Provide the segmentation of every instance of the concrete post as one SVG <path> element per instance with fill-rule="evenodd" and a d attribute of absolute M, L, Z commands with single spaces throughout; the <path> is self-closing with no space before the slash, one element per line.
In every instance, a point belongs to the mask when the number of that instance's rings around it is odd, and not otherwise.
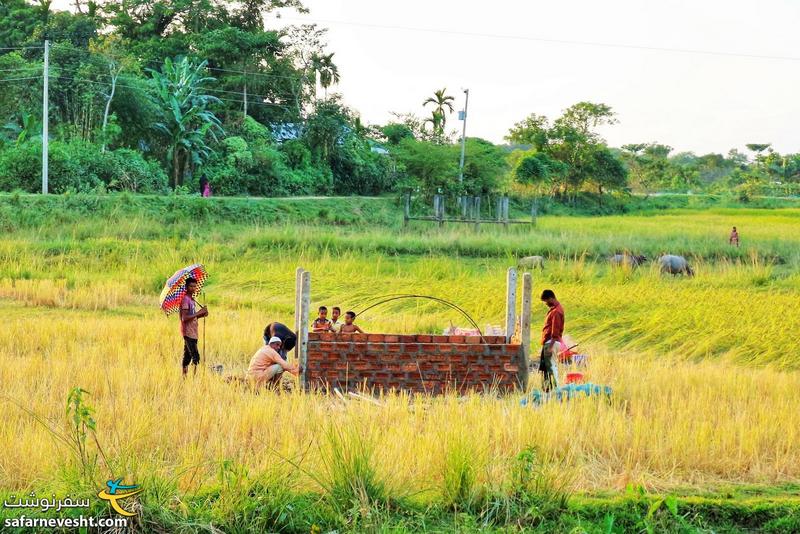
<path fill-rule="evenodd" d="M 520 379 L 523 388 L 527 393 L 529 382 L 529 372 L 531 357 L 531 317 L 532 295 L 532 274 L 526 271 L 523 276 L 522 314 L 521 319 L 521 340 L 523 351 L 523 360 L 520 367 Z"/>
<path fill-rule="evenodd" d="M 506 342 L 510 343 L 515 332 L 516 324 L 516 306 L 517 284 L 517 273 L 516 268 L 512 267 L 507 270 L 506 315 L 505 330 L 506 338 Z"/>
<path fill-rule="evenodd" d="M 306 372 L 308 347 L 310 306 L 311 300 L 310 296 L 311 288 L 311 273 L 305 270 L 302 274 L 302 287 L 301 322 L 298 334 L 298 343 L 300 347 L 298 362 L 302 370 L 300 374 L 300 386 L 304 391 L 307 387 Z"/>
<path fill-rule="evenodd" d="M 302 301 L 302 275 L 305 270 L 301 267 L 296 268 L 296 279 L 295 288 L 296 292 L 295 301 L 294 326 L 293 330 L 298 340 L 295 347 L 295 357 L 297 361 L 299 361 L 300 347 L 299 338 Z"/>

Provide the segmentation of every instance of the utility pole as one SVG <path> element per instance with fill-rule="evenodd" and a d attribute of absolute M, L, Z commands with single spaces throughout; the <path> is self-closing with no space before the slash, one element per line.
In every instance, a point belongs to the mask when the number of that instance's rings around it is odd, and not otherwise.
<path fill-rule="evenodd" d="M 49 40 L 45 40 L 44 45 L 43 89 L 42 134 L 42 194 L 48 194 L 48 180 L 49 124 L 49 49 L 50 45 Z"/>
<path fill-rule="evenodd" d="M 463 171 L 465 156 L 465 137 L 467 118 L 467 114 L 469 94 L 469 89 L 463 89 L 466 96 L 464 110 L 460 114 L 463 122 L 462 129 L 461 150 L 459 172 L 459 183 L 463 183 Z"/>

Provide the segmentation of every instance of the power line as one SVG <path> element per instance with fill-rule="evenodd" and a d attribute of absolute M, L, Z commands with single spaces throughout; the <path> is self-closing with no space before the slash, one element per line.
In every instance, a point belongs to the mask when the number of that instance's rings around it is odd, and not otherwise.
<path fill-rule="evenodd" d="M 93 73 L 93 77 L 104 78 L 108 78 L 110 82 L 98 82 L 83 78 L 73 78 L 56 74 L 51 74 L 51 77 L 73 80 L 78 82 L 83 81 L 90 83 L 110 84 L 111 75 L 104 73 Z M 239 95 L 243 94 L 243 90 L 235 91 L 231 90 L 206 88 L 205 91 Z M 82 69 L 79 67 L 57 66 L 58 71 L 65 71 L 74 74 Z M 274 95 L 264 95 L 248 93 L 248 95 L 257 98 L 269 99 Z M 293 98 L 294 94 L 278 94 L 279 97 Z M 117 84 L 117 87 L 133 87 L 121 84 Z M 219 80 L 215 80 L 216 83 L 223 83 Z M 143 78 L 137 78 L 145 81 L 147 80 Z"/>
<path fill-rule="evenodd" d="M 41 67 L 21 67 L 23 68 L 5 69 L 0 69 L 0 72 L 16 72 L 30 70 L 37 70 L 37 71 L 41 70 Z"/>
<path fill-rule="evenodd" d="M 26 77 L 16 78 L 12 78 L 0 79 L 0 82 L 20 81 L 27 80 L 40 79 L 44 78 L 40 75 L 41 76 Z"/>
<path fill-rule="evenodd" d="M 286 17 L 282 20 L 292 20 L 296 21 L 370 28 L 404 31 L 410 31 L 472 37 L 529 41 L 548 43 L 639 50 L 702 55 L 787 61 L 800 61 L 800 57 L 745 53 L 696 49 L 673 48 L 623 43 L 615 43 L 547 38 L 531 36 L 471 32 L 456 30 L 450 30 L 401 26 L 319 19 L 314 20 Z"/>
<path fill-rule="evenodd" d="M 266 73 L 253 72 L 241 70 L 225 69 L 213 67 L 205 67 L 211 71 L 215 71 L 240 74 L 271 78 L 279 78 L 292 80 L 297 81 L 308 81 L 308 77 L 298 77 L 288 76 Z"/>
<path fill-rule="evenodd" d="M 43 46 L 25 46 L 21 47 L 0 47 L 0 50 L 17 50 L 36 49 L 42 49 L 45 47 Z"/>
<path fill-rule="evenodd" d="M 53 78 L 64 79 L 73 81 L 99 85 L 108 86 L 109 82 L 99 82 L 90 80 L 52 75 L 49 77 Z M 266 102 L 262 102 L 255 100 L 257 101 L 248 101 L 248 104 L 262 105 L 266 106 L 279 107 L 289 110 L 294 109 L 281 104 L 272 103 Z M 223 98 L 212 95 L 215 98 L 222 101 L 243 103 L 245 101 L 227 98 Z M 120 88 L 138 89 L 140 88 L 132 86 L 117 83 L 115 87 Z M 215 90 L 209 89 L 205 89 L 210 92 Z"/>

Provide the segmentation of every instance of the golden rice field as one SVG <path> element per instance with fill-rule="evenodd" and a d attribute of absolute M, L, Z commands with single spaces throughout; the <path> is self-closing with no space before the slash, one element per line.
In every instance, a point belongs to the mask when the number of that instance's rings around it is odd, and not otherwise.
<path fill-rule="evenodd" d="M 511 482 L 514 457 L 534 446 L 549 476 L 584 494 L 619 492 L 632 485 L 652 491 L 693 493 L 745 485 L 774 486 L 800 482 L 800 342 L 799 276 L 793 264 L 771 265 L 758 258 L 759 241 L 749 243 L 756 253 L 741 260 L 700 260 L 695 279 L 661 277 L 654 267 L 616 272 L 579 254 L 550 260 L 544 272 L 534 272 L 534 292 L 553 287 L 567 310 L 567 330 L 591 357 L 588 379 L 615 388 L 612 403 L 586 401 L 521 408 L 517 396 L 420 399 L 398 396 L 381 399 L 381 404 L 296 393 L 255 395 L 227 384 L 204 366 L 221 362 L 228 373 L 244 372 L 250 356 L 260 345 L 263 326 L 274 319 L 292 325 L 295 266 L 311 270 L 313 303 L 358 310 L 379 295 L 401 292 L 437 295 L 463 306 L 481 326 L 501 323 L 508 257 L 461 257 L 443 254 L 398 255 L 298 246 L 268 247 L 269 238 L 287 230 L 243 228 L 241 236 L 203 239 L 201 229 L 187 239 L 158 243 L 133 236 L 125 241 L 100 235 L 83 239 L 79 246 L 42 254 L 44 240 L 29 232 L 0 239 L 0 300 L 5 321 L 0 333 L 0 451 L 0 487 L 6 491 L 67 490 L 77 482 L 78 461 L 52 433 L 68 430 L 64 409 L 69 389 L 83 387 L 95 412 L 97 442 L 105 455 L 92 475 L 99 486 L 111 473 L 161 489 L 145 498 L 175 509 L 212 487 L 227 495 L 213 506 L 232 506 L 243 487 L 226 485 L 220 466 L 239 472 L 239 478 L 280 477 L 292 491 L 323 492 L 337 447 L 367 450 L 370 464 L 390 493 L 434 503 L 454 500 L 453 465 L 468 465 L 467 492 L 500 491 Z M 159 284 L 177 268 L 194 260 L 205 262 L 212 276 L 205 295 L 211 312 L 205 327 L 204 363 L 196 377 L 183 381 L 180 374 L 181 341 L 176 317 L 164 318 L 157 306 Z M 394 303 L 371 311 L 358 322 L 368 331 L 433 332 L 461 320 L 448 310 L 423 301 Z M 666 219 L 621 217 L 618 232 L 654 239 L 651 232 L 667 233 Z M 796 241 L 800 223 L 787 216 L 777 232 L 759 227 L 759 214 L 745 214 L 771 247 L 776 240 Z M 695 213 L 696 221 L 675 232 L 701 232 L 704 217 Z M 539 326 L 545 310 L 537 301 L 532 324 Z M 415 228 L 395 239 L 426 239 Z M 370 229 L 376 239 L 392 239 L 392 234 Z M 329 232 L 298 227 L 298 235 Z M 567 231 L 583 235 L 592 231 L 578 226 Z M 610 231 L 604 218 L 595 231 Z"/>

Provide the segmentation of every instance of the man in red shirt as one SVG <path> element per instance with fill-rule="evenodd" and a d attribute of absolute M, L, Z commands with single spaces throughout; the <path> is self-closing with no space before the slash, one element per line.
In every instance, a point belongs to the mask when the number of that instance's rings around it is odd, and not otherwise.
<path fill-rule="evenodd" d="M 542 350 L 541 349 L 539 370 L 543 376 L 543 390 L 546 392 L 558 386 L 558 380 L 557 357 L 563 346 L 562 338 L 564 330 L 565 320 L 564 310 L 551 289 L 545 289 L 541 295 L 541 299 L 549 308 L 546 316 L 541 338 Z"/>

